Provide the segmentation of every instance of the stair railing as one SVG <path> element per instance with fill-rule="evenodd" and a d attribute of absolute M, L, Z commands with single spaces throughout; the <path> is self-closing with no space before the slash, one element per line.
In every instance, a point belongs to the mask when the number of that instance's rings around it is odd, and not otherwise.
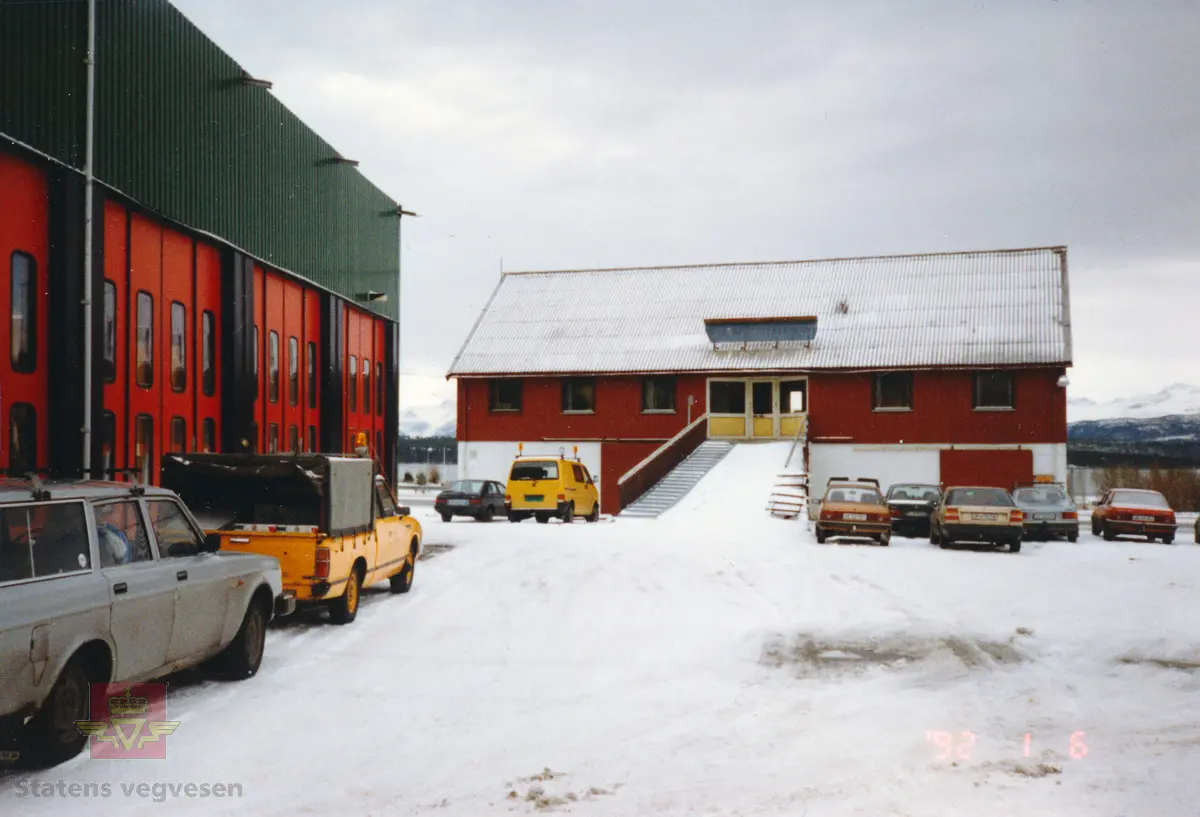
<path fill-rule="evenodd" d="M 708 413 L 705 412 L 673 437 L 657 448 L 618 479 L 618 489 L 620 510 L 626 508 L 662 479 L 706 440 Z"/>

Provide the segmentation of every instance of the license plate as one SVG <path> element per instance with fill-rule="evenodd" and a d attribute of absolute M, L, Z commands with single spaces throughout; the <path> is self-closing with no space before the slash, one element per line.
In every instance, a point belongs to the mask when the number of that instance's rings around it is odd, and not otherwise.
<path fill-rule="evenodd" d="M 986 514 L 981 513 L 977 514 L 972 514 L 970 519 L 978 521 L 996 521 L 999 517 L 995 514 Z"/>
<path fill-rule="evenodd" d="M 867 518 L 866 514 L 860 513 L 843 513 L 843 519 L 847 520 L 856 521 L 865 521 Z"/>
<path fill-rule="evenodd" d="M 453 506 L 464 506 L 469 504 L 467 499 L 450 499 L 446 504 Z"/>
<path fill-rule="evenodd" d="M 1141 515 L 1134 515 L 1133 518 L 1134 521 L 1143 522 L 1155 522 L 1155 517 L 1151 516 Z"/>
<path fill-rule="evenodd" d="M 928 515 L 921 511 L 910 511 L 905 514 L 908 517 L 924 517 Z"/>
<path fill-rule="evenodd" d="M 525 495 L 524 497 L 525 501 L 530 502 L 542 502 L 544 499 L 544 495 Z"/>
<path fill-rule="evenodd" d="M 1032 517 L 1036 520 L 1053 520 L 1058 516 L 1053 513 L 1035 513 Z"/>

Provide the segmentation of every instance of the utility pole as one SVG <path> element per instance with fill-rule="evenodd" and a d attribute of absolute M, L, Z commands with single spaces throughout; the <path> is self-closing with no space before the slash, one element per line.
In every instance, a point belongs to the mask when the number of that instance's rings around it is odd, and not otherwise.
<path fill-rule="evenodd" d="M 83 477 L 91 477 L 93 358 L 93 308 L 92 303 L 93 257 L 92 253 L 93 235 L 93 183 L 95 95 L 95 0 L 87 0 L 86 88 L 86 113 L 84 171 L 84 207 L 83 288 L 82 303 L 84 311 L 83 332 L 83 370 L 84 412 L 81 430 L 83 448 L 82 461 Z"/>

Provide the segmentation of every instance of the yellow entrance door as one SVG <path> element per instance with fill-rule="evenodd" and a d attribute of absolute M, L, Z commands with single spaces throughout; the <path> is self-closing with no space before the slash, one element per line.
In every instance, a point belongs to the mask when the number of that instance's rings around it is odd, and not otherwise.
<path fill-rule="evenodd" d="M 773 381 L 751 381 L 752 436 L 756 438 L 771 438 L 779 436 L 778 425 L 778 416 L 777 383 Z"/>

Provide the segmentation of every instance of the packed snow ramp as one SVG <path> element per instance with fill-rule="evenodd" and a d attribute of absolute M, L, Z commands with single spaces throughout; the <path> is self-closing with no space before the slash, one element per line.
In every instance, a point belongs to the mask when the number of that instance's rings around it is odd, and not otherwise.
<path fill-rule="evenodd" d="M 709 440 L 703 443 L 684 460 L 644 494 L 621 512 L 620 516 L 638 518 L 654 518 L 674 506 L 696 486 L 733 448 L 733 443 Z"/>

